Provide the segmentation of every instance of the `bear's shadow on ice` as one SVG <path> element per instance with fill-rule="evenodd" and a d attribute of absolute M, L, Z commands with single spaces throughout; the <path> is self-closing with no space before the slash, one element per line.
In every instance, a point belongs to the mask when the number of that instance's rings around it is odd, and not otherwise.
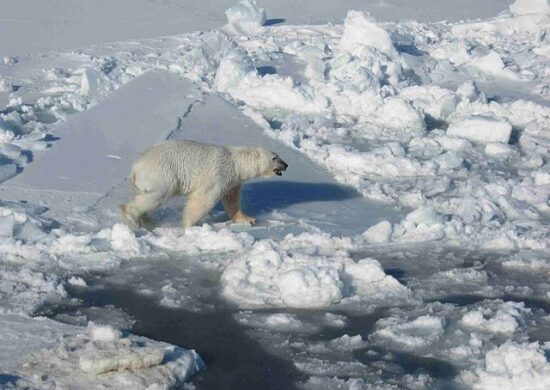
<path fill-rule="evenodd" d="M 358 192 L 352 188 L 334 184 L 326 183 L 312 183 L 288 181 L 270 180 L 268 181 L 260 181 L 248 183 L 242 188 L 243 207 L 246 211 L 254 215 L 271 212 L 277 209 L 283 209 L 301 203 L 317 202 L 338 201 L 360 197 Z"/>
<path fill-rule="evenodd" d="M 242 201 L 243 209 L 246 213 L 257 216 L 286 208 L 301 203 L 339 201 L 361 197 L 359 193 L 350 187 L 327 183 L 312 183 L 277 180 L 247 182 L 242 188 Z M 165 225 L 178 225 L 180 217 L 182 204 L 180 197 L 170 201 L 154 213 L 153 219 Z M 218 203 L 205 219 L 210 222 L 221 222 L 227 219 L 222 202 Z"/>

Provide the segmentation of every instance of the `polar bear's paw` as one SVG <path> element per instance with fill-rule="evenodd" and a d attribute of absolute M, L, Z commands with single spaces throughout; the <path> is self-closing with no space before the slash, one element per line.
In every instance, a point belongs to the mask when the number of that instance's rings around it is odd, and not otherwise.
<path fill-rule="evenodd" d="M 247 215 L 239 211 L 236 214 L 233 218 L 233 222 L 238 223 L 243 223 L 252 225 L 256 223 L 256 218 Z"/>
<path fill-rule="evenodd" d="M 152 230 L 154 227 L 154 223 L 148 215 L 144 214 L 139 218 L 139 225 L 144 228 L 148 230 Z"/>

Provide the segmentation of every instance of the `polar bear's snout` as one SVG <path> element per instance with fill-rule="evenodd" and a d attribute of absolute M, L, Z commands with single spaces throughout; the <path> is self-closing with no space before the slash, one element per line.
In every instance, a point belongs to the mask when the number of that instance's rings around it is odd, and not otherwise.
<path fill-rule="evenodd" d="M 287 169 L 288 165 L 287 163 L 283 161 L 280 157 L 276 155 L 274 158 L 276 165 L 275 169 L 274 170 L 275 174 L 279 176 L 282 176 L 282 171 L 284 171 Z"/>

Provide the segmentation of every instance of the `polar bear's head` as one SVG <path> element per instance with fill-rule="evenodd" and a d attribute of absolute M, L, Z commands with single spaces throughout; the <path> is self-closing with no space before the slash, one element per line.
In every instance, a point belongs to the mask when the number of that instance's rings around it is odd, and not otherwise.
<path fill-rule="evenodd" d="M 255 177 L 269 177 L 277 175 L 281 176 L 288 166 L 277 154 L 260 147 L 245 148 L 239 147 L 234 147 L 232 148 L 235 158 L 235 166 L 242 180 L 246 180 Z"/>
<path fill-rule="evenodd" d="M 255 148 L 259 156 L 258 161 L 259 171 L 259 176 L 267 177 L 276 176 L 282 176 L 282 172 L 285 171 L 288 166 L 288 164 L 281 159 L 277 154 L 262 148 Z"/>

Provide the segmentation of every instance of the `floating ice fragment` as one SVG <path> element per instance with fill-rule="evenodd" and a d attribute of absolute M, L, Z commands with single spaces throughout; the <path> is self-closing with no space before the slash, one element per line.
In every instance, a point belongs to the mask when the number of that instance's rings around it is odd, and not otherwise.
<path fill-rule="evenodd" d="M 108 325 L 97 325 L 90 321 L 87 328 L 91 339 L 95 341 L 108 342 L 112 342 L 119 339 L 122 335 L 120 331 Z"/>
<path fill-rule="evenodd" d="M 338 302 L 342 299 L 342 292 L 343 284 L 336 270 L 328 267 L 320 267 L 311 265 L 300 269 L 294 269 L 280 275 L 278 279 L 278 285 L 283 303 L 288 307 L 303 308 L 326 307 Z"/>
<path fill-rule="evenodd" d="M 323 320 L 323 323 L 327 326 L 335 328 L 342 328 L 346 326 L 348 322 L 346 316 L 330 313 L 325 313 Z"/>
<path fill-rule="evenodd" d="M 377 324 L 378 329 L 373 333 L 372 337 L 376 339 L 383 340 L 392 344 L 400 346 L 407 349 L 427 347 L 437 341 L 444 333 L 444 325 L 445 323 L 443 318 L 429 315 L 425 315 L 417 318 L 412 321 L 402 323 L 398 318 L 391 318 L 380 320 Z"/>
<path fill-rule="evenodd" d="M 384 100 L 383 104 L 378 107 L 373 114 L 371 119 L 382 125 L 398 129 L 407 129 L 415 135 L 419 135 L 423 133 L 426 127 L 423 115 L 406 101 L 400 98 L 391 97 Z"/>
<path fill-rule="evenodd" d="M 500 143 L 488 143 L 485 147 L 484 151 L 487 156 L 499 159 L 512 155 L 515 151 L 511 145 Z"/>
<path fill-rule="evenodd" d="M 518 320 L 527 312 L 529 312 L 529 309 L 525 309 L 522 302 L 504 302 L 493 310 L 480 308 L 479 309 L 470 311 L 463 315 L 461 322 L 468 327 L 481 331 L 504 334 L 513 334 L 519 326 Z"/>
<path fill-rule="evenodd" d="M 423 224 L 430 225 L 442 222 L 441 218 L 435 211 L 432 206 L 424 206 L 426 207 L 421 207 L 413 211 L 406 216 L 406 220 L 413 223 L 417 224 Z"/>
<path fill-rule="evenodd" d="M 381 244 L 389 242 L 393 230 L 390 222 L 386 221 L 382 221 L 377 224 L 371 227 L 366 231 L 363 234 L 367 241 L 372 243 Z"/>
<path fill-rule="evenodd" d="M 500 55 L 496 51 L 491 50 L 486 54 L 482 56 L 474 58 L 471 63 L 474 67 L 488 74 L 498 77 L 502 77 L 512 79 L 517 79 L 520 77 L 518 75 L 508 68 L 507 68 L 502 59 Z"/>
<path fill-rule="evenodd" d="M 325 307 L 341 303 L 358 303 L 365 302 L 374 304 L 387 301 L 388 299 L 405 301 L 409 299 L 410 291 L 394 278 L 384 272 L 379 262 L 373 259 L 363 259 L 357 262 L 350 259 L 344 251 L 334 251 L 329 255 L 319 255 L 325 251 L 317 249 L 312 251 L 306 242 L 303 247 L 282 242 L 279 246 L 269 239 L 257 242 L 248 252 L 242 254 L 228 265 L 221 277 L 224 296 L 242 307 L 281 307 L 314 308 Z M 339 245 L 338 240 L 333 239 L 334 246 Z M 285 241 L 294 239 L 290 235 Z"/>
<path fill-rule="evenodd" d="M 9 56 L 4 56 L 3 59 L 4 64 L 7 65 L 14 65 L 19 61 L 17 57 Z"/>
<path fill-rule="evenodd" d="M 112 249 L 130 255 L 138 255 L 143 253 L 146 249 L 144 243 L 139 241 L 134 234 L 127 225 L 121 223 L 117 223 L 112 227 L 110 240 Z"/>
<path fill-rule="evenodd" d="M 367 13 L 358 11 L 350 10 L 347 15 L 344 22 L 344 31 L 340 43 L 340 48 L 360 57 L 364 48 L 374 48 L 392 58 L 398 58 L 399 56 L 394 46 L 390 36 L 383 28 L 376 24 L 376 21 Z"/>
<path fill-rule="evenodd" d="M 251 245 L 254 240 L 248 233 L 234 233 L 228 229 L 214 230 L 210 225 L 203 225 L 186 229 L 176 228 L 156 228 L 153 233 L 146 237 L 148 242 L 160 248 L 176 251 L 184 251 L 190 254 L 194 254 L 202 252 L 231 252 L 241 250 Z"/>
<path fill-rule="evenodd" d="M 8 215 L 4 215 L 0 216 L 0 238 L 12 238 L 13 236 L 15 223 L 15 219 L 13 214 L 6 214 Z"/>
<path fill-rule="evenodd" d="M 462 137 L 475 142 L 484 143 L 497 142 L 508 143 L 512 132 L 512 125 L 506 120 L 502 120 L 487 116 L 472 116 L 467 118 L 456 121 L 450 124 L 447 130 L 447 135 Z"/>
<path fill-rule="evenodd" d="M 5 79 L 5 78 L 0 75 L 0 93 L 7 92 L 12 92 L 13 88 L 12 84 Z"/>
<path fill-rule="evenodd" d="M 331 340 L 329 344 L 333 348 L 339 350 L 346 351 L 350 351 L 366 347 L 367 344 L 360 335 L 351 336 L 347 334 L 345 334 L 338 338 Z"/>
<path fill-rule="evenodd" d="M 121 354 L 109 353 L 104 354 L 96 353 L 88 353 L 84 352 L 79 359 L 79 366 L 82 371 L 93 374 L 99 374 L 111 371 L 126 370 L 137 370 L 154 366 L 161 364 L 164 358 L 164 352 L 157 348 L 149 348 L 145 347 L 131 351 L 127 351 Z"/>
<path fill-rule="evenodd" d="M 225 14 L 228 20 L 228 24 L 237 31 L 246 35 L 258 32 L 266 22 L 266 14 L 265 9 L 258 7 L 255 0 L 241 0 L 234 6 L 226 10 Z"/>
<path fill-rule="evenodd" d="M 477 84 L 473 81 L 466 81 L 457 88 L 456 92 L 457 96 L 463 101 L 472 102 L 477 101 L 486 102 L 486 98 L 484 94 L 479 91 Z"/>
<path fill-rule="evenodd" d="M 12 132 L 14 131 L 2 129 L 0 127 L 0 144 L 5 144 L 10 142 L 15 138 L 15 134 Z"/>
<path fill-rule="evenodd" d="M 73 276 L 68 279 L 68 283 L 73 286 L 83 287 L 87 286 L 87 284 L 85 280 L 79 277 L 77 277 Z"/>
<path fill-rule="evenodd" d="M 249 74 L 256 75 L 256 72 L 250 61 L 239 52 L 237 51 L 232 51 L 227 56 L 222 59 L 216 73 L 216 76 L 214 80 L 214 84 L 219 92 L 227 92 L 232 88 L 238 87 L 239 83 Z"/>
<path fill-rule="evenodd" d="M 92 95 L 96 93 L 98 89 L 100 80 L 99 73 L 93 69 L 88 68 L 83 70 L 80 85 L 80 93 L 83 95 Z"/>
<path fill-rule="evenodd" d="M 550 363 L 545 356 L 545 352 L 538 343 L 524 344 L 520 344 L 510 341 L 508 341 L 502 345 L 488 352 L 485 358 L 484 367 L 479 367 L 474 372 L 466 371 L 461 373 L 461 377 L 464 382 L 475 389 L 490 389 L 513 390 L 521 389 L 538 390 L 545 390 L 550 388 Z"/>
<path fill-rule="evenodd" d="M 446 118 L 456 110 L 457 100 L 458 100 L 455 94 L 450 90 L 437 86 L 412 86 L 402 90 L 399 96 L 408 101 L 417 109 L 421 109 L 424 113 L 437 120 L 442 120 Z"/>

